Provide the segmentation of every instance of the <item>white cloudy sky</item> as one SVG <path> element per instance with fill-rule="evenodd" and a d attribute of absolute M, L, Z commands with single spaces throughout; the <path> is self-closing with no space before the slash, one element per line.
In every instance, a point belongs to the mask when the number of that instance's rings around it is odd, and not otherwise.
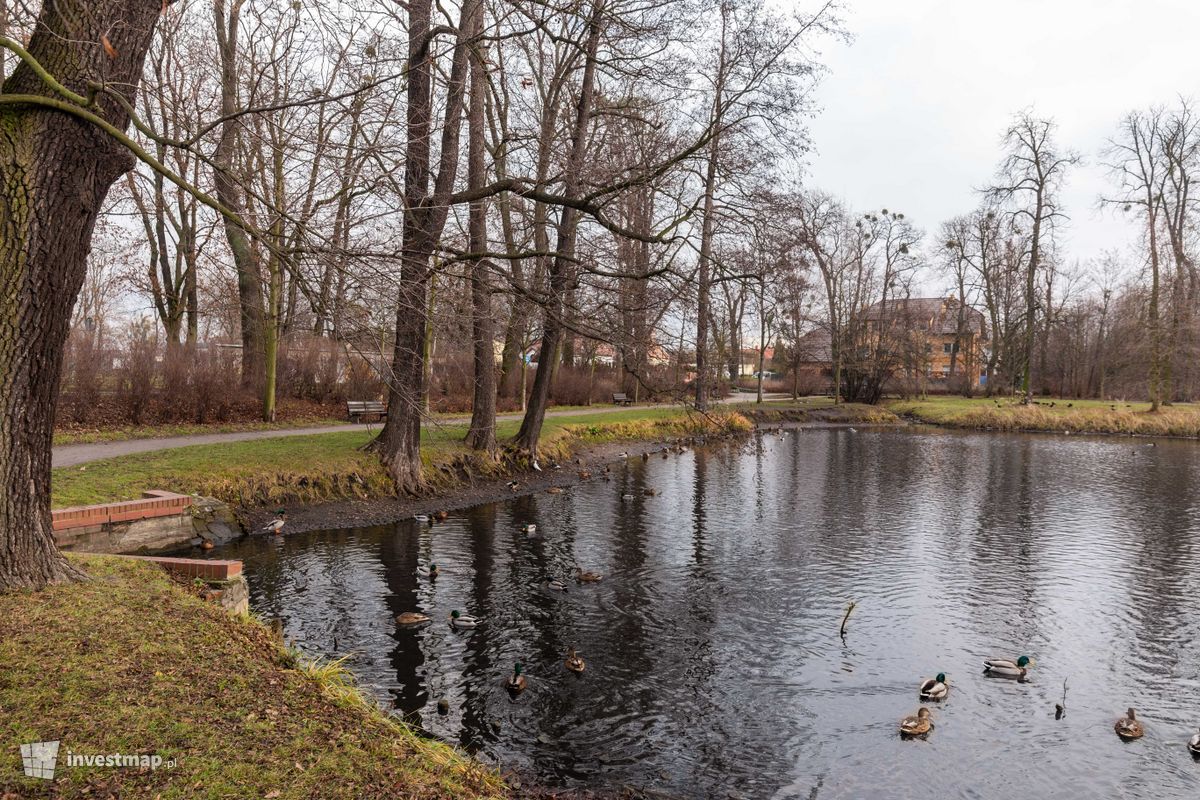
<path fill-rule="evenodd" d="M 1200 0 L 848 0 L 846 23 L 854 38 L 849 44 L 826 44 L 822 57 L 831 71 L 817 92 L 821 112 L 811 126 L 816 152 L 811 158 L 811 182 L 842 196 L 857 209 L 887 208 L 901 211 L 932 234 L 945 218 L 973 209 L 980 198 L 972 190 L 989 182 L 1000 154 L 999 140 L 1012 114 L 1027 107 L 1058 120 L 1061 144 L 1076 149 L 1087 161 L 1069 177 L 1063 201 L 1071 218 L 1061 238 L 1067 260 L 1091 258 L 1110 248 L 1126 247 L 1137 235 L 1110 211 L 1096 211 L 1096 200 L 1109 183 L 1098 153 L 1123 113 L 1134 108 L 1171 102 L 1181 94 L 1200 100 Z M 941 289 L 933 279 L 926 288 Z"/>

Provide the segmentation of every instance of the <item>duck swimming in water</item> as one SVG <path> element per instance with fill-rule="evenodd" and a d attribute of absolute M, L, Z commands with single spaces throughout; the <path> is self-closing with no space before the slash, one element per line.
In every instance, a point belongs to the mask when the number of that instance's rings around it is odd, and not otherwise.
<path fill-rule="evenodd" d="M 924 681 L 921 685 L 919 690 L 920 698 L 924 700 L 931 700 L 938 701 L 942 700 L 947 696 L 948 688 L 945 673 L 938 673 L 936 677 Z"/>
<path fill-rule="evenodd" d="M 930 710 L 926 707 L 922 707 L 913 715 L 907 716 L 901 720 L 899 728 L 901 736 L 908 737 L 920 736 L 928 733 L 933 728 Z"/>
<path fill-rule="evenodd" d="M 527 685 L 526 678 L 522 671 L 522 666 L 519 662 L 514 665 L 514 672 L 505 680 L 505 687 L 511 692 L 515 694 L 524 691 Z"/>
<path fill-rule="evenodd" d="M 1136 719 L 1135 711 L 1132 707 L 1127 709 L 1126 716 L 1120 718 L 1115 722 L 1114 727 L 1115 732 L 1122 740 L 1129 741 L 1140 738 L 1144 735 L 1144 729 L 1140 721 Z"/>
<path fill-rule="evenodd" d="M 564 663 L 566 669 L 577 674 L 583 673 L 586 666 L 584 660 L 578 656 L 574 647 L 570 647 L 568 651 L 567 657 Z"/>
<path fill-rule="evenodd" d="M 1198 733 L 1192 736 L 1187 745 L 1189 752 L 1195 757 L 1200 758 L 1200 731 Z"/>
<path fill-rule="evenodd" d="M 461 614 L 458 610 L 453 610 L 450 615 L 450 624 L 457 629 L 471 629 L 475 628 L 480 624 L 480 620 L 474 616 Z"/>
<path fill-rule="evenodd" d="M 1015 678 L 1024 681 L 1027 677 L 1028 668 L 1034 666 L 1035 662 L 1027 656 L 1023 655 L 1014 661 L 1009 659 L 998 658 L 985 660 L 984 665 L 985 674 L 1004 677 Z"/>
<path fill-rule="evenodd" d="M 396 617 L 396 623 L 403 627 L 415 627 L 430 623 L 430 617 L 424 614 L 417 612 L 404 612 Z"/>
<path fill-rule="evenodd" d="M 589 571 L 585 571 L 581 568 L 577 567 L 575 571 L 576 580 L 581 583 L 592 583 L 601 581 L 603 577 L 601 574 Z"/>
<path fill-rule="evenodd" d="M 436 579 L 439 574 L 439 569 L 435 563 L 431 563 L 428 567 L 421 567 L 417 569 L 418 576 L 432 580 Z"/>

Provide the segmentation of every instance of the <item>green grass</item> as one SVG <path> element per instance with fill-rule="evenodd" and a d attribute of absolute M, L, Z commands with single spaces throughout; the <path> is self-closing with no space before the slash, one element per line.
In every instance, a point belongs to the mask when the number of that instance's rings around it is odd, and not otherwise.
<path fill-rule="evenodd" d="M 1012 399 L 938 397 L 921 400 L 893 401 L 887 405 L 895 413 L 929 423 L 951 427 L 1013 431 L 1038 431 L 1161 436 L 1200 437 L 1200 406 L 1193 404 L 1176 404 L 1151 414 L 1149 403 L 1128 403 L 1121 401 L 1057 399 L 1040 399 L 1036 405 L 1025 406 Z"/>
<path fill-rule="evenodd" d="M 280 798 L 494 798 L 509 796 L 498 774 L 439 743 L 424 740 L 380 711 L 356 689 L 339 663 L 310 663 L 283 649 L 264 626 L 248 617 L 234 618 L 145 562 L 99 556 L 70 556 L 92 579 L 87 582 L 52 586 L 40 592 L 0 594 L 0 738 L 15 751 L 17 743 L 60 739 L 60 766 L 68 749 L 76 753 L 155 754 L 178 763 L 173 769 L 61 768 L 53 785 L 23 777 L 18 757 L 0 758 L 0 796 L 162 798 L 257 797 Z"/>
<path fill-rule="evenodd" d="M 143 491 L 154 489 L 203 494 L 245 507 L 288 502 L 308 502 L 389 496 L 393 486 L 374 455 L 360 450 L 372 436 L 362 429 L 341 432 L 182 447 L 58 468 L 53 471 L 52 505 L 57 508 L 139 497 Z M 547 417 L 542 431 L 542 450 L 550 457 L 565 458 L 577 446 L 621 440 L 652 439 L 707 431 L 713 425 L 705 418 L 668 407 L 620 409 L 593 414 Z M 426 475 L 433 489 L 448 489 L 468 471 L 476 475 L 499 474 L 506 467 L 467 450 L 462 444 L 467 428 L 465 424 L 432 424 L 425 429 L 423 452 Z M 497 427 L 499 440 L 509 439 L 519 430 L 519 420 L 502 420 Z M 721 427 L 730 414 L 723 410 L 715 418 Z"/>

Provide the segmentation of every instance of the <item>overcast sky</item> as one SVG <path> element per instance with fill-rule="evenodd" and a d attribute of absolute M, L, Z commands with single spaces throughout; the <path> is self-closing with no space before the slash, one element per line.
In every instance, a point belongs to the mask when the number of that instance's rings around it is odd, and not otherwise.
<path fill-rule="evenodd" d="M 1077 150 L 1087 162 L 1069 175 L 1063 199 L 1070 219 L 1060 239 L 1067 259 L 1089 259 L 1110 248 L 1125 248 L 1137 234 L 1110 211 L 1096 211 L 1096 199 L 1110 185 L 1098 153 L 1127 110 L 1170 102 L 1181 94 L 1200 100 L 1200 1 L 1196 0 L 956 0 L 848 0 L 846 23 L 854 38 L 850 43 L 825 45 L 823 59 L 831 71 L 818 90 L 819 115 L 811 126 L 816 153 L 811 156 L 811 183 L 842 196 L 857 210 L 888 208 L 902 212 L 932 235 L 943 220 L 976 207 L 980 198 L 973 190 L 990 181 L 1000 156 L 1000 139 L 1014 113 L 1027 107 L 1058 122 L 1060 144 Z M 927 291 L 943 290 L 938 279 L 925 280 Z"/>

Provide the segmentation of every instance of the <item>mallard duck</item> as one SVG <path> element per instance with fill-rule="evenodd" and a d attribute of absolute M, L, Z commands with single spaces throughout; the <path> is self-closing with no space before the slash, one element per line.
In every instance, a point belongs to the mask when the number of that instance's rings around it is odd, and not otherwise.
<path fill-rule="evenodd" d="M 577 567 L 575 571 L 576 580 L 581 583 L 590 583 L 602 581 L 603 577 L 601 574 L 589 571 L 585 571 L 581 568 Z"/>
<path fill-rule="evenodd" d="M 211 540 L 205 539 L 201 543 L 200 547 L 202 550 L 207 551 L 214 549 L 215 545 Z"/>
<path fill-rule="evenodd" d="M 1118 719 L 1114 725 L 1114 729 L 1117 735 L 1122 739 L 1128 741 L 1140 738 L 1144 735 L 1144 729 L 1142 723 L 1136 719 L 1135 710 L 1132 708 L 1128 708 L 1125 716 Z"/>
<path fill-rule="evenodd" d="M 998 676 L 1016 678 L 1023 680 L 1027 677 L 1027 669 L 1035 665 L 1034 661 L 1027 656 L 1020 656 L 1016 661 L 1001 658 L 984 660 L 984 673 Z"/>
<path fill-rule="evenodd" d="M 453 610 L 450 615 L 450 623 L 454 628 L 461 629 L 471 629 L 475 628 L 480 624 L 480 620 L 474 616 L 461 614 L 458 610 Z"/>
<path fill-rule="evenodd" d="M 430 516 L 423 514 L 418 514 L 413 516 L 413 521 L 419 524 L 426 524 L 430 522 Z"/>
<path fill-rule="evenodd" d="M 421 577 L 433 580 L 437 578 L 439 574 L 439 569 L 435 563 L 431 563 L 428 567 L 419 567 L 417 570 L 417 574 Z"/>
<path fill-rule="evenodd" d="M 521 532 L 528 534 L 532 534 L 536 533 L 537 529 L 536 524 L 529 523 L 531 524 L 525 524 L 521 526 Z"/>
<path fill-rule="evenodd" d="M 901 735 L 907 737 L 920 736 L 928 733 L 933 727 L 930 710 L 926 707 L 922 707 L 913 715 L 907 716 L 901 720 L 899 728 Z"/>
<path fill-rule="evenodd" d="M 570 647 L 566 658 L 564 664 L 567 670 L 578 674 L 583 673 L 586 667 L 584 660 L 578 656 L 574 647 Z"/>
<path fill-rule="evenodd" d="M 921 699 L 938 701 L 942 700 L 947 696 L 948 688 L 945 673 L 938 673 L 935 677 L 924 681 L 921 685 L 919 691 Z"/>
<path fill-rule="evenodd" d="M 551 591 L 560 592 L 564 593 L 568 591 L 568 587 L 562 580 L 556 579 L 551 579 L 547 581 L 546 588 Z"/>
<path fill-rule="evenodd" d="M 588 480 L 592 477 L 592 473 L 587 470 L 580 470 L 578 473 L 578 477 L 582 480 Z"/>
<path fill-rule="evenodd" d="M 646 496 L 655 496 L 658 494 L 658 490 L 654 488 L 645 488 L 642 493 Z"/>
<path fill-rule="evenodd" d="M 283 509 L 278 509 L 276 518 L 265 525 L 260 531 L 278 535 L 282 533 L 282 530 L 286 522 L 286 511 Z"/>
<path fill-rule="evenodd" d="M 405 612 L 395 617 L 397 624 L 406 627 L 414 627 L 426 624 L 430 622 L 430 617 L 422 613 L 416 612 Z"/>
<path fill-rule="evenodd" d="M 514 672 L 505 680 L 505 687 L 511 692 L 518 693 L 524 690 L 527 685 L 526 678 L 522 671 L 522 666 L 519 662 L 514 665 Z"/>
<path fill-rule="evenodd" d="M 561 487 L 553 486 L 546 489 L 546 494 L 560 494 L 564 491 Z"/>
<path fill-rule="evenodd" d="M 1189 751 L 1193 756 L 1200 757 L 1200 733 L 1193 735 L 1189 741 L 1187 746 Z"/>
<path fill-rule="evenodd" d="M 448 512 L 443 510 L 439 510 L 433 513 L 434 519 L 440 522 L 445 521 L 448 517 Z"/>
<path fill-rule="evenodd" d="M 622 495 L 622 501 L 631 501 L 635 499 L 635 495 L 627 493 Z"/>
<path fill-rule="evenodd" d="M 512 480 L 506 484 L 509 489 L 514 492 L 520 488 L 520 484 L 517 480 Z"/>

